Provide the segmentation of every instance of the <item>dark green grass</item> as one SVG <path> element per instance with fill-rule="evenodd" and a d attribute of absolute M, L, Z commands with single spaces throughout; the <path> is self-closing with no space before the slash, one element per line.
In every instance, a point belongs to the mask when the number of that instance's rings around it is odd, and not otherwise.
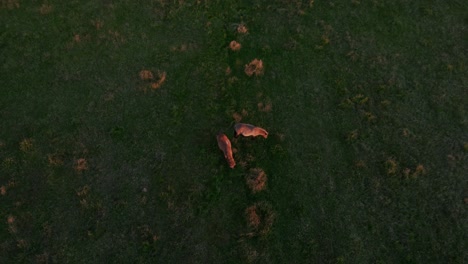
<path fill-rule="evenodd" d="M 467 110 L 467 5 L 462 1 L 392 1 L 259 1 L 209 1 L 197 4 L 180 1 L 108 1 L 84 3 L 80 1 L 48 1 L 54 7 L 49 14 L 40 14 L 41 3 L 23 3 L 12 9 L 2 2 L 0 12 L 0 184 L 6 193 L 0 197 L 0 263 L 46 262 L 61 263 L 147 263 L 156 261 L 169 263 L 463 263 L 467 261 L 467 164 L 468 143 Z M 215 134 L 222 130 L 232 139 L 233 114 L 245 112 L 242 122 L 256 124 L 269 130 L 269 139 L 234 139 L 236 169 L 229 169 L 216 143 Z M 268 234 L 260 234 L 247 225 L 245 209 L 259 202 L 267 205 L 275 219 Z M 245 173 L 256 166 L 268 174 L 268 188 L 253 195 L 245 184 Z M 144 69 L 167 72 L 167 78 L 159 90 L 146 89 L 138 74 Z M 246 77 L 243 66 L 255 58 L 264 60 L 264 76 Z M 227 48 L 231 39 L 242 43 L 242 49 L 234 53 Z M 74 169 L 79 158 L 87 160 L 88 169 L 80 172 Z M 249 29 L 248 35 L 236 34 L 236 26 L 243 22 Z M 262 113 L 257 105 L 270 102 L 273 110 Z"/>

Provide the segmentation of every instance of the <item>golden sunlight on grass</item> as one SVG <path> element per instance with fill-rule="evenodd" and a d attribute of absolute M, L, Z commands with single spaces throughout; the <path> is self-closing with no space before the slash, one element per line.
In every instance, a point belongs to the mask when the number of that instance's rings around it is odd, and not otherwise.
<path fill-rule="evenodd" d="M 252 168 L 246 176 L 246 181 L 247 185 L 252 192 L 252 193 L 256 193 L 266 189 L 267 177 L 266 173 L 260 168 Z"/>
<path fill-rule="evenodd" d="M 263 61 L 258 59 L 253 59 L 249 64 L 245 65 L 245 70 L 244 68 L 245 73 L 249 76 L 256 75 L 254 76 L 259 76 L 263 74 L 264 72 L 264 70 Z"/>
<path fill-rule="evenodd" d="M 242 45 L 236 41 L 234 40 L 230 42 L 229 46 L 232 51 L 239 51 L 241 49 Z"/>

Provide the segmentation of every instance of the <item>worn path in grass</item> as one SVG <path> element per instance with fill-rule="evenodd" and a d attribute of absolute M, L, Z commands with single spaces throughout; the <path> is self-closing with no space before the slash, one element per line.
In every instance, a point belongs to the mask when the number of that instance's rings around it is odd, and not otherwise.
<path fill-rule="evenodd" d="M 189 1 L 155 1 L 144 3 L 125 1 L 104 1 L 93 3 L 52 1 L 31 3 L 19 1 L 0 1 L 0 262 L 148 262 L 183 263 L 187 262 L 334 263 L 400 262 L 417 263 L 461 263 L 466 259 L 467 201 L 467 75 L 466 4 L 462 1 L 371 1 L 214 1 L 193 3 Z M 216 144 L 215 135 L 221 129 L 229 133 L 236 118 L 261 126 L 270 132 L 268 139 L 235 139 L 237 167 L 231 171 Z M 251 168 L 262 168 L 268 178 L 266 189 L 253 194 L 244 180 Z M 263 60 L 264 75 L 248 77 L 244 65 L 256 58 Z M 155 83 L 166 73 L 165 80 L 151 89 L 151 80 L 141 81 L 141 70 L 152 71 Z M 234 52 L 229 46 L 234 39 L 242 46 Z M 248 32 L 239 34 L 237 26 L 243 22 Z"/>

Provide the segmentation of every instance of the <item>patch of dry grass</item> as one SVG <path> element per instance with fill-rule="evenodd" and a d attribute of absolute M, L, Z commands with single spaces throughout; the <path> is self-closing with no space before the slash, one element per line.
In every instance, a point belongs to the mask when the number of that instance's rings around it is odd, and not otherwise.
<path fill-rule="evenodd" d="M 20 1 L 18 0 L 1 0 L 0 3 L 0 9 L 13 9 L 20 8 Z"/>
<path fill-rule="evenodd" d="M 7 218 L 8 229 L 11 234 L 16 234 L 18 231 L 16 221 L 16 217 L 12 215 L 9 215 Z"/>
<path fill-rule="evenodd" d="M 232 118 L 238 123 L 245 117 L 248 116 L 248 111 L 246 109 L 242 109 L 240 112 L 239 114 L 239 112 L 235 112 L 232 114 Z"/>
<path fill-rule="evenodd" d="M 145 81 L 152 80 L 154 77 L 153 73 L 151 71 L 147 70 L 142 70 L 139 72 L 139 76 L 141 80 Z"/>
<path fill-rule="evenodd" d="M 164 72 L 158 72 L 158 80 L 155 80 L 157 81 L 151 83 L 151 87 L 152 89 L 156 89 L 160 88 L 162 84 L 166 81 L 166 72 L 162 71 Z"/>
<path fill-rule="evenodd" d="M 397 173 L 399 167 L 397 161 L 396 162 L 395 158 L 391 157 L 390 159 L 389 157 L 385 163 L 388 175 L 393 175 Z"/>
<path fill-rule="evenodd" d="M 53 7 L 52 5 L 47 3 L 43 3 L 39 9 L 39 13 L 43 15 L 45 15 L 49 14 L 53 11 Z"/>
<path fill-rule="evenodd" d="M 29 152 L 33 151 L 34 147 L 34 141 L 28 137 L 20 142 L 20 147 L 19 147 L 21 151 L 26 153 Z"/>
<path fill-rule="evenodd" d="M 259 102 L 257 105 L 259 111 L 262 112 L 271 112 L 272 110 L 272 103 L 268 101 L 269 102 L 262 103 L 264 102 Z"/>
<path fill-rule="evenodd" d="M 238 32 L 236 33 L 243 34 L 247 34 L 248 32 L 248 28 L 244 25 L 246 24 L 239 24 L 237 27 L 236 31 Z"/>
<path fill-rule="evenodd" d="M 270 204 L 266 202 L 258 202 L 253 205 L 245 209 L 245 216 L 247 225 L 252 233 L 256 235 L 265 235 L 269 233 L 273 225 L 276 216 Z"/>
<path fill-rule="evenodd" d="M 80 172 L 87 170 L 88 170 L 88 164 L 86 160 L 87 159 L 81 158 L 80 158 L 76 160 L 74 166 L 75 171 Z"/>
<path fill-rule="evenodd" d="M 242 45 L 236 41 L 234 40 L 230 42 L 229 47 L 232 51 L 239 51 L 241 49 Z"/>
<path fill-rule="evenodd" d="M 165 71 L 158 71 L 155 75 L 152 71 L 148 70 L 141 70 L 139 73 L 140 80 L 144 81 L 145 82 L 149 82 L 149 87 L 154 90 L 159 89 L 163 84 L 166 80 L 167 75 Z M 147 83 L 143 88 L 143 89 L 146 93 L 147 87 Z"/>
<path fill-rule="evenodd" d="M 426 174 L 426 170 L 424 166 L 421 164 L 420 164 L 416 166 L 415 171 L 412 176 L 415 178 Z"/>
<path fill-rule="evenodd" d="M 49 165 L 54 166 L 58 166 L 63 165 L 63 157 L 61 155 L 57 154 L 50 154 L 47 156 Z"/>
<path fill-rule="evenodd" d="M 246 176 L 246 183 L 249 188 L 252 192 L 252 193 L 256 193 L 266 189 L 267 180 L 267 176 L 265 172 L 260 168 L 252 168 Z"/>
<path fill-rule="evenodd" d="M 464 142 L 463 145 L 463 150 L 466 152 L 468 152 L 468 142 Z"/>
<path fill-rule="evenodd" d="M 264 72 L 264 68 L 263 61 L 258 59 L 253 59 L 249 64 L 245 65 L 245 67 L 244 71 L 249 77 L 255 75 L 255 76 L 259 76 L 263 75 Z"/>

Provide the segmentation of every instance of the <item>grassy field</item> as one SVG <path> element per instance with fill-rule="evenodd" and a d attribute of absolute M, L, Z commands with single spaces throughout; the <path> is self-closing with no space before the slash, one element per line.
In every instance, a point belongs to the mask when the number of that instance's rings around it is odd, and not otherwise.
<path fill-rule="evenodd" d="M 468 228 L 468 5 L 464 0 L 282 1 L 168 1 L 164 0 L 40 1 L 0 0 L 0 263 L 468 263 Z M 233 138 L 233 124 L 238 121 L 258 125 L 270 131 L 267 139 Z M 232 141 L 237 166 L 230 170 L 216 142 L 217 131 L 225 132 Z M 263 170 L 267 179 L 266 188 L 254 193 L 248 184 L 250 173 Z M 244 68 L 255 59 L 263 61 L 263 72 L 248 77 Z M 239 51 L 230 48 L 231 40 L 241 44 Z"/>

